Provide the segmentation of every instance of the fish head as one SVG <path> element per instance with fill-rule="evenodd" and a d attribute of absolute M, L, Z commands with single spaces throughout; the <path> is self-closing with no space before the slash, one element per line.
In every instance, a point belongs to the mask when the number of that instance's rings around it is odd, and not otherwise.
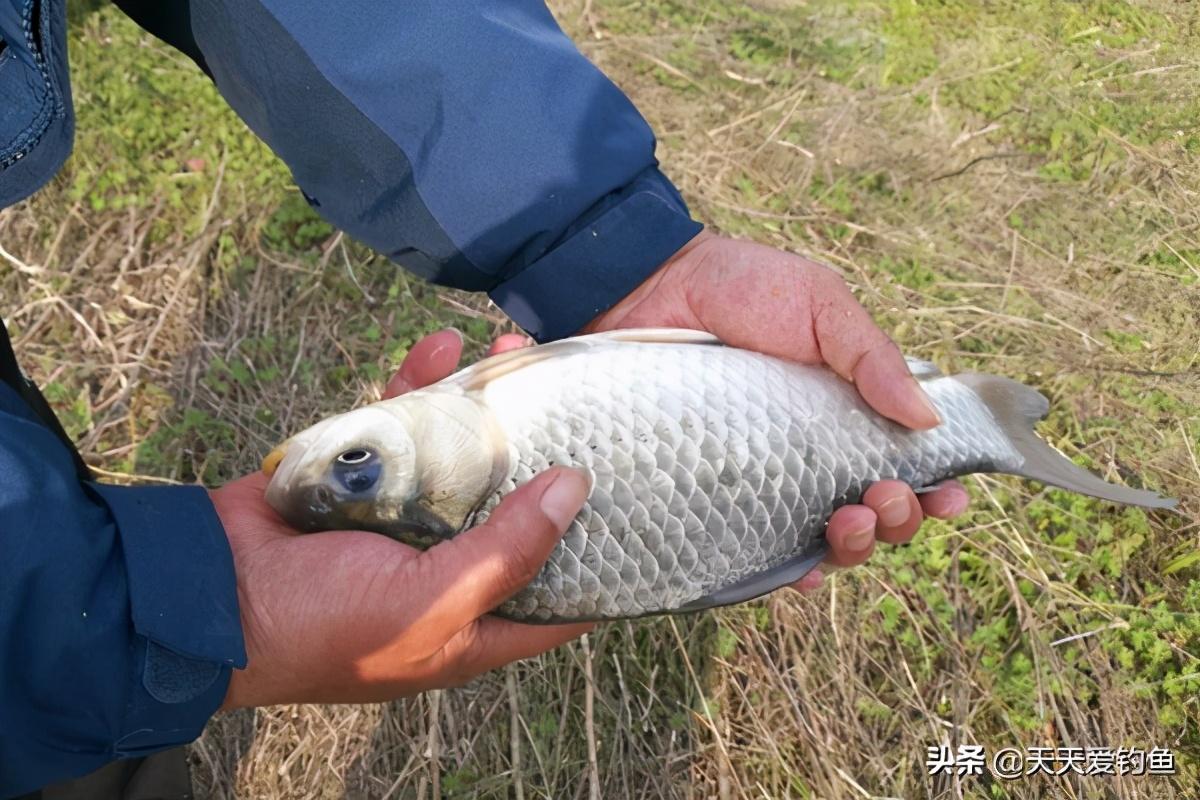
<path fill-rule="evenodd" d="M 395 536 L 406 527 L 421 528 L 419 509 L 413 507 L 420 491 L 416 449 L 406 416 L 377 404 L 328 418 L 295 435 L 274 449 L 263 461 L 263 471 L 270 477 L 265 500 L 288 524 L 303 532 L 352 529 L 373 531 Z"/>

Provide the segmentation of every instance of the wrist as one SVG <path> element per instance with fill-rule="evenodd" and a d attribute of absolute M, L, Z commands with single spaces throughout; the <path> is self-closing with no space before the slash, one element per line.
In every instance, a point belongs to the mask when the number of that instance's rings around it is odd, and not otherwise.
<path fill-rule="evenodd" d="M 215 512 L 227 535 L 232 558 L 239 612 L 247 659 L 241 669 L 232 669 L 223 700 L 217 711 L 222 712 L 264 704 L 255 700 L 262 695 L 255 687 L 257 641 L 253 598 L 247 590 L 249 573 L 253 572 L 254 553 L 268 548 L 264 547 L 271 539 L 272 521 L 262 499 L 265 481 L 261 474 L 257 473 L 208 491 Z"/>
<path fill-rule="evenodd" d="M 632 182 L 601 200 L 586 212 L 549 249 L 488 292 L 493 301 L 536 340 L 544 342 L 576 334 L 590 321 L 631 293 L 676 252 L 702 232 L 702 225 L 691 218 L 676 188 L 654 167 L 640 172 Z"/>
<path fill-rule="evenodd" d="M 700 320 L 690 310 L 687 295 L 692 276 L 703 262 L 705 252 L 712 243 L 722 237 L 705 229 L 687 242 L 623 299 L 611 308 L 597 316 L 583 328 L 582 333 L 592 333 L 624 327 L 641 327 L 639 321 L 643 316 L 649 301 L 653 298 L 655 308 L 661 306 L 674 311 L 670 319 L 658 319 L 650 323 L 656 326 L 672 325 L 678 327 L 701 328 Z"/>

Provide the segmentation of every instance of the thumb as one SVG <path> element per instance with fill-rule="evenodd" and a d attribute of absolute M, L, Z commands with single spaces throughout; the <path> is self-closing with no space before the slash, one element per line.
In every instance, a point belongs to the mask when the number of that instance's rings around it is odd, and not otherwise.
<path fill-rule="evenodd" d="M 822 300 L 812 319 L 812 330 L 822 359 L 843 378 L 854 383 L 862 397 L 871 407 L 884 416 L 914 430 L 925 430 L 941 424 L 940 416 L 921 386 L 911 373 L 899 348 L 879 327 L 851 292 L 845 281 L 830 270 L 822 268 L 813 274 L 813 285 Z"/>
<path fill-rule="evenodd" d="M 492 513 L 486 522 L 430 549 L 419 557 L 419 574 L 429 576 L 428 587 L 431 604 L 421 620 L 431 626 L 430 633 L 448 637 L 499 605 L 529 583 L 536 575 L 586 500 L 589 492 L 589 479 L 580 470 L 558 467 L 545 472 L 507 496 Z"/>

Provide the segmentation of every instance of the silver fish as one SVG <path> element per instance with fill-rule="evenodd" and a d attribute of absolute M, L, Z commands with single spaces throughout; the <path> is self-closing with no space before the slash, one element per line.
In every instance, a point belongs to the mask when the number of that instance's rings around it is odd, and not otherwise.
<path fill-rule="evenodd" d="M 954 476 L 978 472 L 1011 473 L 1116 502 L 1161 509 L 1175 503 L 1156 494 L 1107 483 L 1077 466 L 1036 436 L 1032 427 L 1049 409 L 1041 393 L 1006 378 L 973 373 L 945 377 L 929 362 L 908 361 L 944 421 L 931 431 L 911 432 L 870 410 L 853 386 L 829 371 L 722 345 L 714 337 L 693 331 L 643 329 L 586 336 L 493 356 L 425 389 L 324 420 L 285 442 L 263 461 L 271 480 L 265 498 L 292 525 L 306 531 L 353 528 L 376 531 L 417 546 L 427 546 L 483 521 L 504 495 L 551 465 L 573 465 L 589 472 L 592 483 L 589 499 L 533 582 L 496 612 L 527 623 L 614 619 L 695 610 L 742 602 L 799 579 L 826 556 L 825 526 L 835 508 L 857 502 L 873 481 L 896 478 L 920 489 Z"/>

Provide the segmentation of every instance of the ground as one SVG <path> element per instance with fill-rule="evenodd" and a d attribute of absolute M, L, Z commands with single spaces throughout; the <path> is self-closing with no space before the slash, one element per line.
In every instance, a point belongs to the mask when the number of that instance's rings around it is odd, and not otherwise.
<path fill-rule="evenodd" d="M 1200 6 L 1168 0 L 1061 0 L 689 1 L 559 0 L 551 8 L 588 54 L 629 93 L 660 135 L 660 158 L 698 216 L 719 230 L 802 253 L 840 270 L 904 349 L 948 369 L 993 371 L 1038 386 L 1053 402 L 1041 433 L 1071 457 L 1111 479 L 1182 497 L 1180 514 L 1123 509 L 1012 479 L 972 477 L 973 509 L 958 521 L 927 524 L 911 546 L 881 550 L 867 567 L 838 573 L 811 597 L 785 592 L 743 607 L 679 619 L 605 625 L 585 641 L 457 689 L 383 706 L 277 708 L 218 717 L 191 751 L 201 796 L 258 798 L 601 797 L 1191 797 L 1200 780 L 1200 464 Z M 371 400 L 416 337 L 452 323 L 465 330 L 474 354 L 510 323 L 480 300 L 420 283 L 336 233 L 308 209 L 283 168 L 224 105 L 197 69 L 106 7 L 73 9 L 71 44 L 80 132 L 68 167 L 33 200 L 0 213 L 0 302 L 21 356 L 98 472 L 110 480 L 219 482 L 246 471 L 279 439 L 328 413 Z M 927 775 L 927 748 L 938 745 L 1170 747 L 1178 758 L 1175 778 L 1034 777 L 1017 780 Z"/>

